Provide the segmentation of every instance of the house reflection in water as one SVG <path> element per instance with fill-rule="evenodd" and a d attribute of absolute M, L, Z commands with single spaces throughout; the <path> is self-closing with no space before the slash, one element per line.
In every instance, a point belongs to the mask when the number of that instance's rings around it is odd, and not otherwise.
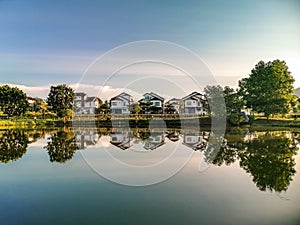
<path fill-rule="evenodd" d="M 110 135 L 110 142 L 113 146 L 114 145 L 123 150 L 125 150 L 129 148 L 133 145 L 133 136 L 129 130 L 123 130 L 119 131 L 112 131 Z"/>
<path fill-rule="evenodd" d="M 98 130 L 77 130 L 79 131 L 75 131 L 75 135 L 76 143 L 77 145 L 79 150 L 81 150 L 86 148 L 89 146 L 91 146 L 96 145 L 100 138 L 100 136 L 97 131 Z"/>
<path fill-rule="evenodd" d="M 168 131 L 167 134 L 168 139 L 173 142 L 176 142 L 180 140 L 180 132 L 176 130 L 171 130 L 173 131 Z"/>
<path fill-rule="evenodd" d="M 197 150 L 201 150 L 199 151 L 205 150 L 209 136 L 209 133 L 207 132 L 188 132 L 183 135 L 183 145 L 187 146 L 187 147 L 191 148 L 196 151 Z"/>
<path fill-rule="evenodd" d="M 149 150 L 153 150 L 165 144 L 165 137 L 164 132 L 152 132 L 148 138 L 144 140 L 144 149 Z"/>

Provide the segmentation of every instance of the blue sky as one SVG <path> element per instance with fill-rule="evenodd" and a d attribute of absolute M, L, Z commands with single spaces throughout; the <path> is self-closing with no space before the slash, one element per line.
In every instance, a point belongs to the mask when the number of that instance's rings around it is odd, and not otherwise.
<path fill-rule="evenodd" d="M 296 81 L 295 86 L 300 87 L 300 0 L 251 0 L 174 1 L 81 1 L 77 0 L 69 1 L 42 1 L 0 0 L 0 83 L 6 83 L 26 86 L 28 90 L 34 90 L 54 84 L 62 83 L 73 84 L 77 83 L 87 67 L 95 58 L 109 50 L 125 43 L 142 40 L 160 40 L 173 42 L 190 49 L 199 55 L 208 66 L 221 85 L 237 86 L 238 80 L 249 75 L 250 71 L 259 60 L 272 60 L 278 58 L 286 61 Z M 99 73 L 97 84 L 101 85 L 107 75 Z M 123 85 L 119 82 L 111 84 L 111 89 L 119 88 Z"/>

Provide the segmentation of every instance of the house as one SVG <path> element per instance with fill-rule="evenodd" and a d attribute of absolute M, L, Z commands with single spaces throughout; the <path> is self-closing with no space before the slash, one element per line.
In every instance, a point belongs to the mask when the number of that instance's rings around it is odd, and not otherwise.
<path fill-rule="evenodd" d="M 111 132 L 110 135 L 110 143 L 123 150 L 125 150 L 129 148 L 133 145 L 133 136 L 130 131 L 122 130 L 124 131 L 119 131 Z"/>
<path fill-rule="evenodd" d="M 87 148 L 89 146 L 93 146 L 97 144 L 100 138 L 100 136 L 97 131 L 93 130 L 80 130 L 75 132 L 75 137 L 76 143 L 78 147 L 79 151 L 80 150 Z"/>
<path fill-rule="evenodd" d="M 180 132 L 176 130 L 170 130 L 172 131 L 168 131 L 167 134 L 168 139 L 173 142 L 176 142 L 180 140 Z"/>
<path fill-rule="evenodd" d="M 102 101 L 97 97 L 88 97 L 86 93 L 80 92 L 82 93 L 75 93 L 75 98 L 74 103 L 75 113 L 80 114 L 94 114 L 96 109 L 100 108 Z"/>
<path fill-rule="evenodd" d="M 207 138 L 205 134 L 201 134 L 200 132 L 188 132 L 183 135 L 183 142 L 182 144 L 190 148 L 191 148 L 196 151 L 197 150 L 204 150 L 206 148 L 207 144 Z"/>
<path fill-rule="evenodd" d="M 124 92 L 122 92 L 122 93 L 112 98 L 111 97 L 110 104 L 110 112 L 113 114 L 130 114 L 130 106 L 132 105 L 133 101 L 132 96 Z"/>
<path fill-rule="evenodd" d="M 38 99 L 31 97 L 27 97 L 27 101 L 29 105 L 32 105 L 37 102 L 35 101 Z"/>
<path fill-rule="evenodd" d="M 165 144 L 165 137 L 164 132 L 152 132 L 150 136 L 145 140 L 144 139 L 144 144 L 143 148 L 147 150 L 153 150 Z"/>
<path fill-rule="evenodd" d="M 207 109 L 207 101 L 204 95 L 197 92 L 192 92 L 192 93 L 182 98 L 183 102 L 183 113 L 186 114 L 192 114 L 203 115 L 207 114 L 208 110 Z"/>
<path fill-rule="evenodd" d="M 143 96 L 145 97 L 139 101 L 139 102 L 142 107 L 142 112 L 145 113 L 163 113 L 164 101 L 165 99 L 157 94 L 156 94 L 152 92 L 148 93 L 145 93 Z"/>
<path fill-rule="evenodd" d="M 183 100 L 181 99 L 173 98 L 171 99 L 165 103 L 165 112 L 168 113 L 168 107 L 172 106 L 171 107 L 176 111 L 174 112 L 181 113 L 183 112 Z"/>

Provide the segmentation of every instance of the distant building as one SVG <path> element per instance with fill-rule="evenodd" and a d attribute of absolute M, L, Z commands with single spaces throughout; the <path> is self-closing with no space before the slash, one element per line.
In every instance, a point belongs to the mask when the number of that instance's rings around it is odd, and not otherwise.
<path fill-rule="evenodd" d="M 153 150 L 165 144 L 165 136 L 163 132 L 153 132 L 145 141 L 144 139 L 144 144 L 143 148 L 147 150 Z"/>
<path fill-rule="evenodd" d="M 86 93 L 80 92 L 82 93 L 75 93 L 75 98 L 74 103 L 75 107 L 75 113 L 80 114 L 94 114 L 96 109 L 100 108 L 102 101 L 97 97 L 88 97 Z"/>
<path fill-rule="evenodd" d="M 207 134 L 203 132 L 204 133 L 199 132 L 201 133 L 196 132 L 194 133 L 190 132 L 183 134 L 183 142 L 182 144 L 188 147 L 193 149 L 194 150 L 203 150 L 206 148 L 207 144 L 208 136 Z"/>
<path fill-rule="evenodd" d="M 27 97 L 27 103 L 28 101 L 29 105 L 33 105 L 37 100 L 36 98 L 31 97 Z"/>
<path fill-rule="evenodd" d="M 182 113 L 184 108 L 183 105 L 183 100 L 181 99 L 173 98 L 171 99 L 165 103 L 165 107 L 172 106 L 175 110 L 178 113 Z"/>
<path fill-rule="evenodd" d="M 97 131 L 93 130 L 79 130 L 81 131 L 76 131 L 75 134 L 76 143 L 78 147 L 79 150 L 87 148 L 89 146 L 91 146 L 96 145 L 100 138 L 100 136 Z"/>
<path fill-rule="evenodd" d="M 125 131 L 120 131 L 112 132 L 110 135 L 110 143 L 123 150 L 125 150 L 129 148 L 133 145 L 133 137 L 130 132 L 131 131 L 123 130 Z"/>
<path fill-rule="evenodd" d="M 122 92 L 122 93 L 112 98 L 111 97 L 110 104 L 110 112 L 113 114 L 130 114 L 130 106 L 132 105 L 133 101 L 132 96 L 124 92 Z"/>
<path fill-rule="evenodd" d="M 208 110 L 207 109 L 206 99 L 204 95 L 197 92 L 194 92 L 182 98 L 183 102 L 183 108 L 184 106 L 183 113 L 188 114 L 192 114 L 203 115 L 207 114 Z"/>
<path fill-rule="evenodd" d="M 145 93 L 143 96 L 145 97 L 139 101 L 140 105 L 145 105 L 143 106 L 147 105 L 147 107 L 144 107 L 142 106 L 143 110 L 143 113 L 163 113 L 164 101 L 165 99 L 157 94 L 156 94 L 152 92 L 148 93 Z"/>

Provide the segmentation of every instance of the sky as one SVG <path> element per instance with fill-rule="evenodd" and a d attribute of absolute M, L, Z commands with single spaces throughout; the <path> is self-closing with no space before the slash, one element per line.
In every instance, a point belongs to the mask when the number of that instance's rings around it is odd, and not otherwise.
<path fill-rule="evenodd" d="M 46 97 L 51 85 L 64 83 L 92 95 L 101 93 L 104 100 L 126 89 L 137 95 L 152 90 L 168 97 L 180 97 L 197 88 L 189 77 L 175 66 L 186 60 L 180 53 L 175 58 L 174 53 L 158 47 L 146 51 L 141 48 L 137 51 L 128 50 L 107 59 L 107 63 L 97 67 L 90 79 L 81 79 L 91 65 L 95 59 L 121 45 L 144 40 L 159 40 L 164 42 L 173 43 L 191 51 L 201 58 L 201 66 L 206 68 L 220 85 L 237 87 L 239 78 L 247 77 L 257 62 L 261 60 L 268 61 L 277 59 L 285 60 L 295 80 L 294 87 L 300 87 L 300 0 L 255 0 L 169 1 L 91 1 L 75 0 L 71 1 L 45 0 L 0 0 L 0 84 L 8 84 L 19 87 L 32 96 Z M 118 71 L 118 75 L 107 81 L 111 74 L 110 67 L 126 59 L 143 57 L 152 51 L 157 55 L 176 59 L 171 66 L 158 63 L 145 63 L 130 66 Z"/>

